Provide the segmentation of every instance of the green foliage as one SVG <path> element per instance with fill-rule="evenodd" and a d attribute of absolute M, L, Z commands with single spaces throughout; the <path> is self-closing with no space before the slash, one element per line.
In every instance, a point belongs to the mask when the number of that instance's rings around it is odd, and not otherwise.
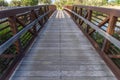
<path fill-rule="evenodd" d="M 10 4 L 10 6 L 33 6 L 38 4 L 38 0 L 12 0 Z"/>
<path fill-rule="evenodd" d="M 39 2 L 39 4 L 51 4 L 53 2 L 50 0 L 38 0 Z"/>
<path fill-rule="evenodd" d="M 111 6 L 120 6 L 120 0 L 113 0 L 109 1 L 108 5 Z"/>
<path fill-rule="evenodd" d="M 10 6 L 21 6 L 22 2 L 19 0 L 12 0 L 10 4 Z"/>
<path fill-rule="evenodd" d="M 63 9 L 61 8 L 65 5 L 74 5 L 72 4 L 77 5 L 81 5 L 94 6 L 99 6 L 106 5 L 108 2 L 108 0 L 56 0 L 55 3 L 55 4 L 59 9 Z"/>
<path fill-rule="evenodd" d="M 74 3 L 76 4 L 80 4 L 90 6 L 100 6 L 104 5 L 109 1 L 105 0 L 80 0 L 82 1 L 78 0 Z"/>
<path fill-rule="evenodd" d="M 56 0 L 54 4 L 56 5 L 58 9 L 62 9 L 63 6 L 68 5 L 73 5 L 73 2 L 75 1 L 71 0 Z"/>
<path fill-rule="evenodd" d="M 30 6 L 37 5 L 38 4 L 38 0 L 21 0 L 23 6 Z"/>
<path fill-rule="evenodd" d="M 115 32 L 113 35 L 116 39 L 120 40 L 120 36 L 119 33 Z"/>
<path fill-rule="evenodd" d="M 120 4 L 120 0 L 115 0 L 115 3 Z"/>
<path fill-rule="evenodd" d="M 98 43 L 99 47 L 103 47 L 102 46 L 104 39 L 104 37 L 97 32 L 94 33 L 90 36 Z"/>
<path fill-rule="evenodd" d="M 8 3 L 6 1 L 2 0 L 0 0 L 0 6 L 8 6 Z"/>

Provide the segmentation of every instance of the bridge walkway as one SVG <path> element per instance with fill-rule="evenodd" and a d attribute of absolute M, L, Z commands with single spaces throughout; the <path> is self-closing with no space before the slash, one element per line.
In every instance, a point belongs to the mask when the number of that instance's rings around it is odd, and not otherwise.
<path fill-rule="evenodd" d="M 80 30 L 70 17 L 65 11 L 56 11 L 48 21 L 42 31 L 42 32 L 39 33 L 38 36 L 29 50 L 19 65 L 11 78 L 11 80 L 117 80 L 111 71 L 102 59 L 89 41 Z"/>

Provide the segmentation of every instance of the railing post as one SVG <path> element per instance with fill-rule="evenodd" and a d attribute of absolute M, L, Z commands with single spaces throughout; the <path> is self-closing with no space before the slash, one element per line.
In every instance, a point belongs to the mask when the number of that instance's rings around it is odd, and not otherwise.
<path fill-rule="evenodd" d="M 82 8 L 80 8 L 79 11 L 79 15 L 82 16 Z M 81 23 L 81 19 L 79 17 L 79 25 Z"/>
<path fill-rule="evenodd" d="M 37 17 L 37 16 L 34 10 L 31 10 L 31 20 L 34 21 Z M 33 31 L 34 35 L 37 35 L 37 30 L 35 25 L 34 24 Z"/>
<path fill-rule="evenodd" d="M 77 13 L 77 7 L 75 7 L 75 13 Z M 77 16 L 75 16 L 75 20 L 77 20 Z"/>
<path fill-rule="evenodd" d="M 43 24 L 45 24 L 46 18 L 45 16 L 43 19 Z M 43 15 L 45 12 L 45 7 L 44 5 L 42 12 L 43 10 Z"/>
<path fill-rule="evenodd" d="M 11 16 L 9 17 L 8 18 L 8 19 L 12 33 L 13 33 L 13 35 L 17 34 L 18 30 L 16 21 L 16 17 L 15 16 Z M 17 53 L 23 52 L 22 51 L 22 47 L 21 46 L 20 39 L 16 41 L 15 44 Z"/>
<path fill-rule="evenodd" d="M 43 14 L 42 9 L 40 6 L 39 11 L 39 15 L 42 15 Z"/>
<path fill-rule="evenodd" d="M 48 6 L 46 6 L 46 12 L 49 11 Z M 47 19 L 46 22 L 49 18 L 47 13 L 47 16 L 46 17 Z"/>
<path fill-rule="evenodd" d="M 47 6 L 45 6 L 44 9 L 44 13 L 48 12 L 47 11 Z M 46 16 L 44 18 L 45 20 L 45 24 L 47 21 L 48 17 Z"/>
<path fill-rule="evenodd" d="M 40 13 L 39 14 L 40 16 L 44 14 L 43 8 L 45 7 L 40 7 L 42 8 L 39 8 Z M 44 18 L 42 18 L 40 22 L 41 22 L 42 26 L 44 25 Z"/>
<path fill-rule="evenodd" d="M 50 17 L 51 11 L 48 15 L 48 19 Z M 47 11 L 49 11 L 49 6 L 47 6 Z"/>
<path fill-rule="evenodd" d="M 56 7 L 54 6 L 49 5 L 48 8 L 48 10 L 51 12 L 48 14 L 49 18 L 56 9 Z"/>
<path fill-rule="evenodd" d="M 71 13 L 72 19 L 74 16 L 75 15 Z M 72 8 L 72 11 L 74 11 L 74 5 Z"/>
<path fill-rule="evenodd" d="M 114 33 L 115 26 L 117 19 L 117 17 L 111 16 L 110 15 L 109 25 L 108 23 L 107 33 L 111 35 L 115 34 Z M 106 51 L 108 50 L 110 46 L 110 42 L 106 39 L 105 38 L 104 43 L 102 47 L 102 51 L 108 52 Z"/>
<path fill-rule="evenodd" d="M 43 14 L 42 9 L 40 6 L 39 11 L 39 16 L 41 16 Z M 43 25 L 43 19 L 39 21 L 42 27 Z"/>
<path fill-rule="evenodd" d="M 89 10 L 88 11 L 87 20 L 91 21 L 92 15 L 92 10 L 87 9 Z M 90 26 L 88 24 L 87 26 L 86 31 L 88 34 Z"/>
<path fill-rule="evenodd" d="M 76 7 L 74 5 L 73 8 L 73 12 L 75 12 Z M 75 15 L 73 13 L 73 18 L 75 21 Z"/>

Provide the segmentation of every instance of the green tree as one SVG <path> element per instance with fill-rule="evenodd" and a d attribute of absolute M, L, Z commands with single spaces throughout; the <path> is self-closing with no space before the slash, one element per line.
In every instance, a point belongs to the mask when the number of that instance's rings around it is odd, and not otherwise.
<path fill-rule="evenodd" d="M 0 6 L 8 6 L 8 3 L 6 1 L 2 0 L 0 0 Z"/>
<path fill-rule="evenodd" d="M 55 4 L 59 9 L 63 9 L 61 8 L 65 5 L 81 5 L 94 6 L 101 6 L 107 4 L 108 0 L 56 0 L 55 3 Z"/>
<path fill-rule="evenodd" d="M 51 4 L 53 2 L 50 0 L 39 0 L 39 4 Z"/>
<path fill-rule="evenodd" d="M 108 1 L 106 0 L 84 0 L 82 3 L 82 5 L 93 6 L 101 6 L 107 4 Z"/>
<path fill-rule="evenodd" d="M 10 4 L 10 6 L 21 6 L 22 2 L 19 0 L 12 0 Z"/>
<path fill-rule="evenodd" d="M 23 6 L 33 6 L 38 4 L 38 0 L 21 0 Z"/>
<path fill-rule="evenodd" d="M 120 4 L 120 0 L 115 0 L 115 3 Z"/>
<path fill-rule="evenodd" d="M 80 5 L 84 3 L 85 2 L 87 1 L 85 0 L 75 0 L 74 3 L 75 4 L 79 4 Z"/>
<path fill-rule="evenodd" d="M 75 1 L 71 0 L 56 0 L 54 4 L 56 5 L 58 9 L 62 9 L 63 6 L 68 5 L 73 5 L 73 2 Z"/>

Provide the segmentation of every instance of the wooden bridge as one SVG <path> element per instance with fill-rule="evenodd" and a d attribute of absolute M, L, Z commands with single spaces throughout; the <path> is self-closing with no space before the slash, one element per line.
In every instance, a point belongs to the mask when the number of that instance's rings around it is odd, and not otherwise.
<path fill-rule="evenodd" d="M 31 7 L 26 7 L 8 10 L 1 11 L 0 14 L 0 20 L 1 18 L 0 27 L 0 80 L 57 80 L 120 80 L 120 27 L 119 20 L 120 14 L 118 14 L 120 11 L 118 10 L 86 6 L 79 6 L 77 5 L 64 7 L 64 10 L 56 10 L 56 7 L 53 5 L 43 5 L 39 6 Z"/>

